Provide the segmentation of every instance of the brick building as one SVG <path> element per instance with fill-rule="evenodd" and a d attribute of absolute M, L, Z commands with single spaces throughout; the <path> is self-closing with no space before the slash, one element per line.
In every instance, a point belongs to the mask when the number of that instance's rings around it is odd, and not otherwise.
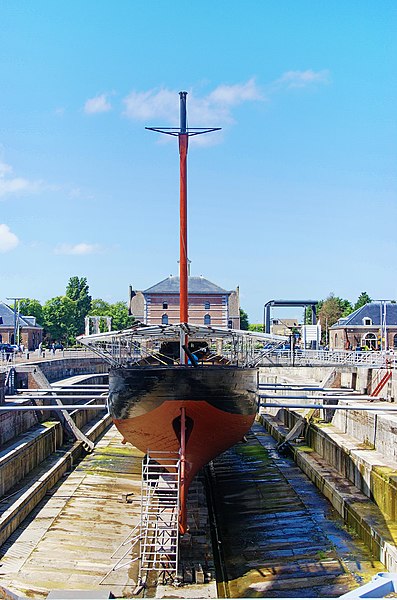
<path fill-rule="evenodd" d="M 202 277 L 188 277 L 188 321 L 193 324 L 201 324 L 240 329 L 240 322 L 239 289 L 229 291 L 222 288 Z M 143 291 L 135 291 L 130 288 L 130 313 L 138 320 L 148 325 L 161 324 L 174 324 L 180 322 L 179 307 L 179 276 L 170 276 L 162 281 Z"/>
<path fill-rule="evenodd" d="M 392 302 L 372 302 L 363 306 L 344 318 L 339 319 L 328 331 L 329 345 L 331 349 L 347 349 L 366 348 L 375 350 L 384 349 L 392 349 L 397 350 L 397 304 Z"/>
<path fill-rule="evenodd" d="M 18 342 L 15 338 L 15 322 L 17 321 L 19 332 L 19 344 L 24 346 L 26 349 L 31 350 L 37 349 L 43 337 L 43 328 L 36 323 L 36 318 L 32 316 L 15 315 L 14 310 L 4 303 L 0 301 L 0 343 L 16 344 Z"/>
<path fill-rule="evenodd" d="M 282 319 L 272 319 L 271 326 L 271 333 L 275 335 L 279 335 L 290 336 L 293 330 L 301 326 L 300 325 L 297 319 L 284 318 Z"/>

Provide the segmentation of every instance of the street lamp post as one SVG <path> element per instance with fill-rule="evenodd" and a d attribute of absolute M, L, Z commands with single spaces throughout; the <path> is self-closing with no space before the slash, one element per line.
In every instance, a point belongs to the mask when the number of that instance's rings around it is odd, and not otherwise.
<path fill-rule="evenodd" d="M 24 298 L 20 297 L 10 297 L 6 299 L 9 300 L 14 300 L 14 331 L 13 336 L 14 334 L 14 341 L 13 339 L 14 344 L 18 346 L 19 348 L 19 301 Z"/>

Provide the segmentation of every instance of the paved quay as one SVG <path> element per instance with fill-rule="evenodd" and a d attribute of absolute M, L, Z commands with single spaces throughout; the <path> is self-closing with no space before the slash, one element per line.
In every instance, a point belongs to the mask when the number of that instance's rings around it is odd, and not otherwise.
<path fill-rule="evenodd" d="M 99 586 L 100 581 L 118 561 L 112 555 L 140 519 L 141 453 L 135 448 L 121 444 L 121 436 L 113 425 L 97 444 L 95 452 L 86 456 L 77 467 L 57 484 L 40 504 L 0 549 L 0 585 L 21 596 L 32 598 L 45 598 L 51 590 L 111 590 L 115 596 L 131 596 L 137 581 L 137 568 L 125 568 L 113 573 Z M 125 503 L 126 494 L 132 503 Z"/>

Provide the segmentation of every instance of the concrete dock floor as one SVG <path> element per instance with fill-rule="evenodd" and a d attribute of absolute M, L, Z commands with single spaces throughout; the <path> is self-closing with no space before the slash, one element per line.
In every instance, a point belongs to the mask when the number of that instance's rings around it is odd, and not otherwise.
<path fill-rule="evenodd" d="M 111 556 L 140 519 L 140 490 L 142 453 L 132 447 L 121 444 L 121 434 L 112 426 L 96 446 L 95 452 L 86 456 L 71 473 L 57 484 L 23 524 L 0 549 L 0 584 L 17 594 L 31 598 L 42 598 L 47 596 L 50 590 L 64 589 L 73 590 L 111 590 L 115 596 L 131 596 L 136 584 L 137 570 L 136 562 L 131 569 L 127 567 L 113 573 L 99 586 L 100 581 L 117 562 L 117 558 Z M 132 502 L 128 504 L 125 500 L 127 493 Z"/>

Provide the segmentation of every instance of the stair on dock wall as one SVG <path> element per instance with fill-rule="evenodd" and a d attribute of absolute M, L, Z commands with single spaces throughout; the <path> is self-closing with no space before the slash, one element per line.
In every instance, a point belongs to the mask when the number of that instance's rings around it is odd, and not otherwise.
<path fill-rule="evenodd" d="M 379 382 L 377 384 L 374 389 L 371 393 L 371 397 L 377 397 L 391 378 L 392 376 L 392 370 L 388 370 L 381 378 Z"/>

